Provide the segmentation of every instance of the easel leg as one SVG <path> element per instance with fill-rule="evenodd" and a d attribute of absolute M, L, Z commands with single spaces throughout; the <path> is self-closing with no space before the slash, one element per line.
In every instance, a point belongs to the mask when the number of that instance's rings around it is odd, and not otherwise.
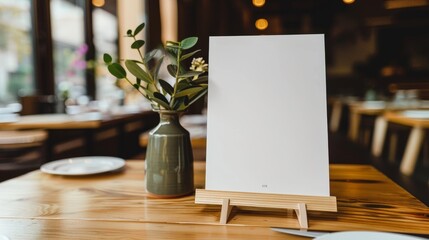
<path fill-rule="evenodd" d="M 299 202 L 297 210 L 296 208 L 295 211 L 297 215 L 298 220 L 301 227 L 301 229 L 308 229 L 308 222 L 307 215 L 306 204 L 304 203 L 300 203 Z"/>
<path fill-rule="evenodd" d="M 231 211 L 233 206 L 230 205 L 230 199 L 223 199 L 221 211 L 220 222 L 220 224 L 226 224 Z"/>

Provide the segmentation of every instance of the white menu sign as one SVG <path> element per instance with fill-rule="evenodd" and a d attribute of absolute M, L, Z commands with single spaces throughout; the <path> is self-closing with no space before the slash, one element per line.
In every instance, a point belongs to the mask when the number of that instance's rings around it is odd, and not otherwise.
<path fill-rule="evenodd" d="M 325 68 L 324 35 L 318 34 L 304 35 L 252 36 L 210 37 L 209 56 L 209 81 L 208 108 L 206 190 L 212 190 L 320 196 L 329 196 L 329 172 L 326 97 Z"/>

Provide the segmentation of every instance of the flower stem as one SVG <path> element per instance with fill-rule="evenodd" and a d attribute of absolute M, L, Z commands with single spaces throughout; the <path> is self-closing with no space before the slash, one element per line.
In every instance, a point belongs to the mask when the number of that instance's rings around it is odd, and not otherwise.
<path fill-rule="evenodd" d="M 150 100 L 146 93 L 141 91 L 142 90 L 138 89 L 136 90 L 146 98 L 149 100 Z M 127 78 L 124 79 L 129 83 L 129 84 L 135 88 L 133 83 Z"/>
<path fill-rule="evenodd" d="M 145 61 L 144 57 L 139 48 L 135 50 L 139 51 L 138 52 L 144 66 L 146 71 L 151 79 L 152 83 L 157 91 L 160 92 L 160 90 L 158 88 L 155 80 L 150 72 L 150 68 L 148 67 L 146 62 Z M 137 40 L 135 36 L 133 36 L 134 41 L 136 41 Z"/>
<path fill-rule="evenodd" d="M 172 97 L 173 100 L 177 91 L 177 88 L 179 80 L 178 75 L 179 77 L 180 69 L 180 62 L 181 48 L 179 44 L 179 46 L 177 55 L 176 64 L 177 62 L 177 67 L 175 77 L 175 82 L 174 91 Z"/>

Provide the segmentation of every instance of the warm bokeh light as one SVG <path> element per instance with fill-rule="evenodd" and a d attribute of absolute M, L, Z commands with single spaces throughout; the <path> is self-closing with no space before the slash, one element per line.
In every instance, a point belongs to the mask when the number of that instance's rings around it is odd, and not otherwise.
<path fill-rule="evenodd" d="M 252 0 L 253 5 L 257 7 L 261 7 L 265 4 L 265 0 Z"/>
<path fill-rule="evenodd" d="M 255 23 L 256 28 L 259 30 L 265 30 L 268 26 L 268 21 L 266 19 L 262 18 L 260 19 L 258 19 Z"/>
<path fill-rule="evenodd" d="M 343 3 L 348 4 L 352 4 L 356 1 L 354 0 L 343 0 Z"/>
<path fill-rule="evenodd" d="M 97 7 L 101 7 L 105 5 L 105 0 L 92 0 L 92 2 L 93 6 Z"/>

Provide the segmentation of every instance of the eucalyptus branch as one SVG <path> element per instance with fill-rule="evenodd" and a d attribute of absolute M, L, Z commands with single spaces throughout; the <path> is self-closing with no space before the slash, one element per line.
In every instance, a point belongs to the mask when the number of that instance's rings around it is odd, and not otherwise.
<path fill-rule="evenodd" d="M 179 82 L 180 66 L 180 59 L 181 53 L 181 49 L 179 46 L 177 56 L 176 58 L 177 66 L 175 77 L 175 80 L 174 91 L 172 96 L 173 100 L 175 95 L 176 95 L 178 83 Z"/>
<path fill-rule="evenodd" d="M 136 88 L 135 87 L 133 88 L 138 89 L 136 90 L 140 92 L 139 93 L 143 95 L 143 96 L 149 100 L 150 100 L 146 93 L 141 91 L 140 88 Z M 132 83 L 127 77 L 123 78 L 132 86 L 134 86 L 134 83 Z"/>
<path fill-rule="evenodd" d="M 151 68 L 149 68 L 141 51 L 140 52 L 140 48 L 135 49 L 137 50 L 144 66 L 146 71 L 149 72 L 150 72 L 149 69 Z M 156 90 L 159 91 L 159 90 L 157 86 L 156 82 L 152 75 L 153 74 L 148 74 L 151 79 L 152 82 Z M 133 37 L 134 41 L 137 41 L 136 37 L 134 35 Z"/>
<path fill-rule="evenodd" d="M 135 49 L 137 50 L 139 54 L 143 64 L 146 68 L 146 71 L 148 69 L 146 64 L 145 61 L 145 60 L 140 50 L 140 48 Z M 136 40 L 137 42 L 137 40 L 135 36 L 132 36 L 135 42 Z"/>
<path fill-rule="evenodd" d="M 202 58 L 193 58 L 190 68 L 182 68 L 181 62 L 193 56 L 201 50 L 197 50 L 186 52 L 197 44 L 198 37 L 188 37 L 178 42 L 174 41 L 167 41 L 163 49 L 165 54 L 171 54 L 171 61 L 173 62 L 166 67 L 170 75 L 175 78 L 174 87 L 164 80 L 157 78 L 162 61 L 162 57 L 151 70 L 149 62 L 155 57 L 156 51 L 151 51 L 144 55 L 144 51 L 140 49 L 144 46 L 145 41 L 136 39 L 137 34 L 144 28 L 145 24 L 141 23 L 134 31 L 130 29 L 127 32 L 127 37 L 131 37 L 134 41 L 130 47 L 137 50 L 141 60 L 127 59 L 123 62 L 125 69 L 120 62 L 113 62 L 113 58 L 107 53 L 103 54 L 103 59 L 110 73 L 118 79 L 124 79 L 131 85 L 141 94 L 151 102 L 153 108 L 173 110 L 176 111 L 182 111 L 186 109 L 193 103 L 207 93 L 207 76 L 200 78 L 200 74 L 207 72 L 208 66 Z M 135 79 L 131 79 L 127 76 L 127 72 L 131 73 Z"/>

